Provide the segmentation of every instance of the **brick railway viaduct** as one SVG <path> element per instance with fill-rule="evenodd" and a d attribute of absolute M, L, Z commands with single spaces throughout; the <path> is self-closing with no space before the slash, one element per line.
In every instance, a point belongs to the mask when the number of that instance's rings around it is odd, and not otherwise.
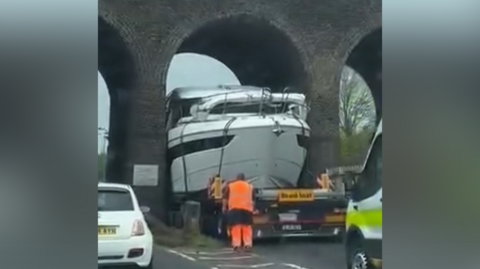
<path fill-rule="evenodd" d="M 105 80 L 111 96 L 111 108 L 108 177 L 114 181 L 128 183 L 132 182 L 134 164 L 159 164 L 159 183 L 157 187 L 138 187 L 140 199 L 150 204 L 163 204 L 164 200 L 166 161 L 165 102 L 166 77 L 170 61 L 176 53 L 189 52 L 207 55 L 221 61 L 232 70 L 243 84 L 269 87 L 274 90 L 280 90 L 287 86 L 293 87 L 298 91 L 306 93 L 311 102 L 311 111 L 309 121 L 312 131 L 308 161 L 310 168 L 321 170 L 328 166 L 335 165 L 338 157 L 338 97 L 340 74 L 344 65 L 348 65 L 363 77 L 373 93 L 377 109 L 377 115 L 381 115 L 381 101 L 382 97 L 381 76 L 382 25 L 381 0 L 202 0 L 99 0 L 99 64 L 98 68 Z M 151 208 L 157 214 L 164 216 L 165 208 L 156 206 Z"/>

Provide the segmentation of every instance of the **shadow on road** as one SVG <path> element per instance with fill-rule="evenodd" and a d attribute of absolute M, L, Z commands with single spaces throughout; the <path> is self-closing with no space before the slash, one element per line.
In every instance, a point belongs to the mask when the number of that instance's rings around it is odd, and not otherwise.
<path fill-rule="evenodd" d="M 305 243 L 311 244 L 334 245 L 340 244 L 341 243 L 341 239 L 332 237 L 290 237 L 286 238 L 278 238 L 260 239 L 256 240 L 254 244 L 262 246 L 276 245 L 286 243 L 293 245 L 297 244 L 302 245 L 307 244 Z"/>

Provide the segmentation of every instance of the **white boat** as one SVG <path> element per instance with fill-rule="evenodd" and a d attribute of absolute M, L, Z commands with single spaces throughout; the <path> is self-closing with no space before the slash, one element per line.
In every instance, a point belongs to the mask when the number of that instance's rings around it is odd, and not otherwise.
<path fill-rule="evenodd" d="M 305 161 L 307 144 L 311 129 L 306 122 L 308 111 L 304 95 L 295 93 L 272 93 L 265 89 L 246 86 L 235 86 L 233 87 L 187 88 L 177 88 L 169 94 L 167 106 L 168 154 L 170 173 L 174 192 L 179 193 L 200 191 L 206 188 L 210 177 L 216 174 L 227 180 L 233 179 L 239 172 L 243 172 L 248 180 L 257 188 L 270 189 L 296 186 Z"/>

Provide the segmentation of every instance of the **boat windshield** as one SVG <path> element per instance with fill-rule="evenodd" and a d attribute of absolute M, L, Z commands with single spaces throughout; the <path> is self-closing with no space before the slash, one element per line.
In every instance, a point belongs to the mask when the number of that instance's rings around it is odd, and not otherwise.
<path fill-rule="evenodd" d="M 171 95 L 167 102 L 167 130 L 175 127 L 182 122 L 189 121 L 195 121 L 214 120 L 225 115 L 267 115 L 284 114 L 289 115 L 303 119 L 306 119 L 309 110 L 302 97 L 294 96 L 293 99 L 288 99 L 290 95 L 274 95 L 266 89 L 261 91 L 255 90 L 247 91 L 243 90 L 223 92 L 217 90 L 215 93 L 190 95 L 188 96 L 179 96 Z M 211 115 L 215 117 L 207 117 Z"/>
<path fill-rule="evenodd" d="M 167 130 L 176 126 L 179 121 L 183 118 L 192 116 L 190 110 L 191 106 L 201 101 L 201 98 L 191 98 L 193 99 L 175 100 L 176 101 L 171 100 L 168 104 L 167 113 Z"/>
<path fill-rule="evenodd" d="M 218 104 L 210 110 L 209 114 L 240 114 L 244 113 L 247 114 L 256 114 L 271 115 L 276 114 L 285 113 L 290 110 L 291 106 L 302 106 L 292 102 L 277 102 L 263 103 L 259 102 L 253 103 L 229 102 Z"/>

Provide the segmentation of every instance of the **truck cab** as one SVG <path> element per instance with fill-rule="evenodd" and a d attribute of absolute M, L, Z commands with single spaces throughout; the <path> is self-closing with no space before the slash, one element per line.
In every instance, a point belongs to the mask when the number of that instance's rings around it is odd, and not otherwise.
<path fill-rule="evenodd" d="M 350 191 L 350 197 L 347 209 L 345 227 L 345 238 L 346 258 L 347 268 L 356 269 L 365 269 L 382 268 L 382 199 L 383 195 L 382 180 L 382 120 L 381 120 L 371 143 L 367 157 L 359 173 L 347 173 L 344 177 L 344 183 Z"/>

